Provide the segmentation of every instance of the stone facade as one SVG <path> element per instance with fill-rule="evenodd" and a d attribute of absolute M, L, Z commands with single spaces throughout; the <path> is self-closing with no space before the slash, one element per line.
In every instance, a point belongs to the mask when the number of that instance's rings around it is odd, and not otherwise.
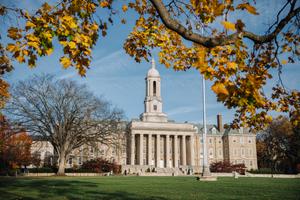
<path fill-rule="evenodd" d="M 168 119 L 166 114 L 163 111 L 163 105 L 161 95 L 161 79 L 159 73 L 155 67 L 155 63 L 152 59 L 152 65 L 146 76 L 146 95 L 144 103 L 144 111 L 140 116 L 140 120 L 133 120 L 125 125 L 123 134 L 116 143 L 119 144 L 111 146 L 96 143 L 92 146 L 85 145 L 73 151 L 69 157 L 66 167 L 73 167 L 76 165 L 81 165 L 84 161 L 98 157 L 102 157 L 108 160 L 114 161 L 122 165 L 122 172 L 142 174 L 146 172 L 157 172 L 177 174 L 184 174 L 201 173 L 203 160 L 202 145 L 203 126 L 199 124 L 185 123 L 177 123 Z M 257 169 L 256 142 L 255 134 L 251 133 L 248 129 L 242 128 L 238 130 L 228 129 L 223 129 L 222 119 L 222 115 L 217 115 L 217 125 L 207 125 L 207 151 L 209 163 L 221 161 L 227 161 L 235 164 L 244 163 L 248 169 Z M 53 147 L 49 147 L 51 144 L 44 141 L 40 141 L 33 146 L 32 152 L 39 151 L 44 152 L 47 144 L 48 151 L 54 154 Z"/>
<path fill-rule="evenodd" d="M 198 124 L 184 123 L 178 123 L 168 120 L 166 114 L 162 112 L 161 83 L 161 79 L 158 71 L 156 70 L 154 60 L 152 60 L 152 65 L 147 74 L 146 81 L 146 92 L 144 113 L 141 114 L 140 119 L 131 121 L 128 126 L 127 139 L 127 165 L 123 166 L 123 169 L 131 173 L 143 173 L 147 171 L 154 171 L 171 172 L 176 174 L 199 173 L 202 171 L 202 163 L 203 159 L 202 148 L 202 126 Z M 208 159 L 209 163 L 221 161 L 228 161 L 232 163 L 244 163 L 248 169 L 257 169 L 256 147 L 255 134 L 251 133 L 246 129 L 234 130 L 230 129 L 224 130 L 222 122 L 222 116 L 218 114 L 217 119 L 218 123 L 217 126 L 212 125 L 208 125 L 207 145 Z"/>

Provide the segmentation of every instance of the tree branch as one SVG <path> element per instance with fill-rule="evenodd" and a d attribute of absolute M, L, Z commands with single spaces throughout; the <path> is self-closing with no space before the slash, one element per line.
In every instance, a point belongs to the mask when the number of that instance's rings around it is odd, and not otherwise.
<path fill-rule="evenodd" d="M 191 31 L 186 28 L 176 20 L 170 16 L 170 14 L 161 0 L 150 0 L 150 1 L 157 11 L 162 21 L 166 27 L 174 31 L 180 35 L 187 40 L 200 44 L 206 47 L 210 47 L 221 46 L 225 45 L 232 44 L 240 37 L 244 37 L 249 39 L 258 44 L 269 42 L 273 40 L 280 32 L 290 20 L 300 12 L 300 6 L 296 9 L 291 9 L 285 18 L 280 21 L 275 29 L 272 33 L 265 35 L 257 35 L 251 32 L 246 31 L 238 33 L 234 33 L 226 36 L 220 37 L 206 37 Z"/>

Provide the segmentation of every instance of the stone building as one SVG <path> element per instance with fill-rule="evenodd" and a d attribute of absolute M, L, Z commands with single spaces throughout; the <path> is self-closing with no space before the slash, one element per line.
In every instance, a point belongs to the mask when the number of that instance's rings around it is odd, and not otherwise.
<path fill-rule="evenodd" d="M 153 172 L 169 174 L 181 174 L 198 173 L 202 172 L 202 164 L 203 160 L 202 147 L 202 143 L 203 125 L 188 123 L 178 123 L 168 119 L 167 114 L 163 113 L 163 105 L 161 95 L 161 77 L 155 66 L 154 60 L 152 60 L 152 65 L 146 76 L 146 96 L 144 102 L 144 112 L 140 115 L 140 119 L 130 121 L 124 128 L 123 136 L 120 137 L 117 145 L 110 146 L 97 143 L 93 147 L 85 145 L 73 151 L 69 157 L 66 167 L 74 167 L 74 165 L 81 165 L 84 161 L 98 157 L 102 157 L 109 160 L 114 161 L 122 165 L 122 170 L 128 173 L 137 173 L 142 174 L 148 172 Z M 221 161 L 227 161 L 235 164 L 244 163 L 248 169 L 257 169 L 256 142 L 256 136 L 246 128 L 237 130 L 223 128 L 222 119 L 222 115 L 217 115 L 217 125 L 207 125 L 207 151 L 209 163 Z M 36 145 L 32 151 L 38 150 Z"/>
<path fill-rule="evenodd" d="M 161 79 L 159 73 L 155 67 L 155 63 L 152 59 L 152 65 L 146 76 L 146 95 L 144 103 L 144 113 L 142 113 L 139 120 L 132 120 L 128 126 L 126 146 L 127 146 L 127 165 L 123 165 L 123 169 L 133 173 L 143 173 L 149 171 L 163 172 L 167 173 L 184 174 L 191 172 L 198 173 L 202 172 L 202 162 L 203 158 L 202 149 L 202 126 L 198 124 L 184 123 L 177 123 L 168 119 L 166 114 L 163 111 L 163 105 L 161 95 Z M 228 161 L 232 163 L 244 163 L 248 169 L 257 169 L 256 147 L 255 134 L 251 133 L 246 129 L 235 130 L 231 129 L 223 129 L 222 116 L 218 114 L 217 119 L 218 123 L 217 126 L 212 125 L 208 125 L 207 145 L 208 151 L 208 157 L 209 163 L 220 161 Z"/>

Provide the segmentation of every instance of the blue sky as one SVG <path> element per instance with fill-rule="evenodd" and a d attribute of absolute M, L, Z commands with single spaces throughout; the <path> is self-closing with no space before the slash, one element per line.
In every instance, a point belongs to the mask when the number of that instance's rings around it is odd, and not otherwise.
<path fill-rule="evenodd" d="M 6 77 L 9 83 L 14 83 L 20 80 L 26 79 L 34 74 L 49 73 L 54 74 L 59 78 L 64 78 L 73 79 L 85 84 L 97 95 L 103 95 L 114 104 L 124 110 L 128 120 L 134 118 L 138 118 L 143 111 L 143 103 L 145 96 L 145 77 L 147 72 L 150 67 L 150 63 L 145 62 L 137 63 L 129 56 L 125 52 L 122 47 L 125 39 L 129 33 L 135 21 L 135 15 L 130 12 L 127 18 L 128 25 L 124 25 L 117 23 L 109 29 L 108 36 L 104 38 L 100 37 L 98 42 L 93 51 L 93 60 L 91 64 L 91 68 L 87 73 L 85 78 L 79 77 L 74 69 L 63 70 L 58 60 L 61 55 L 61 49 L 55 45 L 55 51 L 50 57 L 40 58 L 37 64 L 37 68 L 31 70 L 25 65 L 14 63 L 15 70 Z M 194 69 L 184 72 L 175 72 L 171 69 L 167 69 L 156 61 L 157 68 L 161 74 L 162 84 L 163 111 L 167 114 L 170 119 L 182 122 L 186 121 L 202 123 L 202 82 L 200 74 Z M 266 30 L 265 26 L 275 21 L 274 14 L 280 7 L 282 2 L 281 0 L 274 0 L 271 5 L 269 1 L 258 1 L 258 4 L 260 16 L 253 16 L 245 14 L 241 16 L 236 15 L 232 16 L 233 22 L 240 17 L 246 23 L 246 27 L 250 27 L 256 33 L 262 33 Z M 209 123 L 216 123 L 216 114 L 221 113 L 226 124 L 233 119 L 234 112 L 225 108 L 222 104 L 217 102 L 214 94 L 210 89 L 211 83 L 206 80 L 207 86 L 207 118 Z M 286 65 L 283 71 L 283 80 L 286 86 L 291 89 L 300 89 L 300 77 L 299 60 L 294 64 L 290 64 Z M 32 11 L 44 1 L 39 0 L 29 0 L 27 1 L 13 1 L 14 4 Z M 270 81 L 265 88 L 266 93 L 270 93 L 272 85 L 278 80 L 274 70 L 274 76 L 275 80 Z M 154 50 L 154 57 L 157 61 L 157 51 Z"/>

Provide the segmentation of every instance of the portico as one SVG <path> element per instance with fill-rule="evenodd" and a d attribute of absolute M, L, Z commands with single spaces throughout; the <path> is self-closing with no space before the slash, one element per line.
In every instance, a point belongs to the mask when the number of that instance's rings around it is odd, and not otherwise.
<path fill-rule="evenodd" d="M 156 133 L 152 131 L 152 133 L 137 133 L 140 132 L 146 132 L 141 130 L 131 134 L 131 139 L 130 152 L 131 157 L 129 165 L 143 165 L 154 166 L 160 168 L 177 168 L 181 166 L 193 166 L 195 158 L 194 157 L 194 145 L 190 145 L 194 140 L 194 135 L 190 133 L 185 134 L 167 133 Z"/>

